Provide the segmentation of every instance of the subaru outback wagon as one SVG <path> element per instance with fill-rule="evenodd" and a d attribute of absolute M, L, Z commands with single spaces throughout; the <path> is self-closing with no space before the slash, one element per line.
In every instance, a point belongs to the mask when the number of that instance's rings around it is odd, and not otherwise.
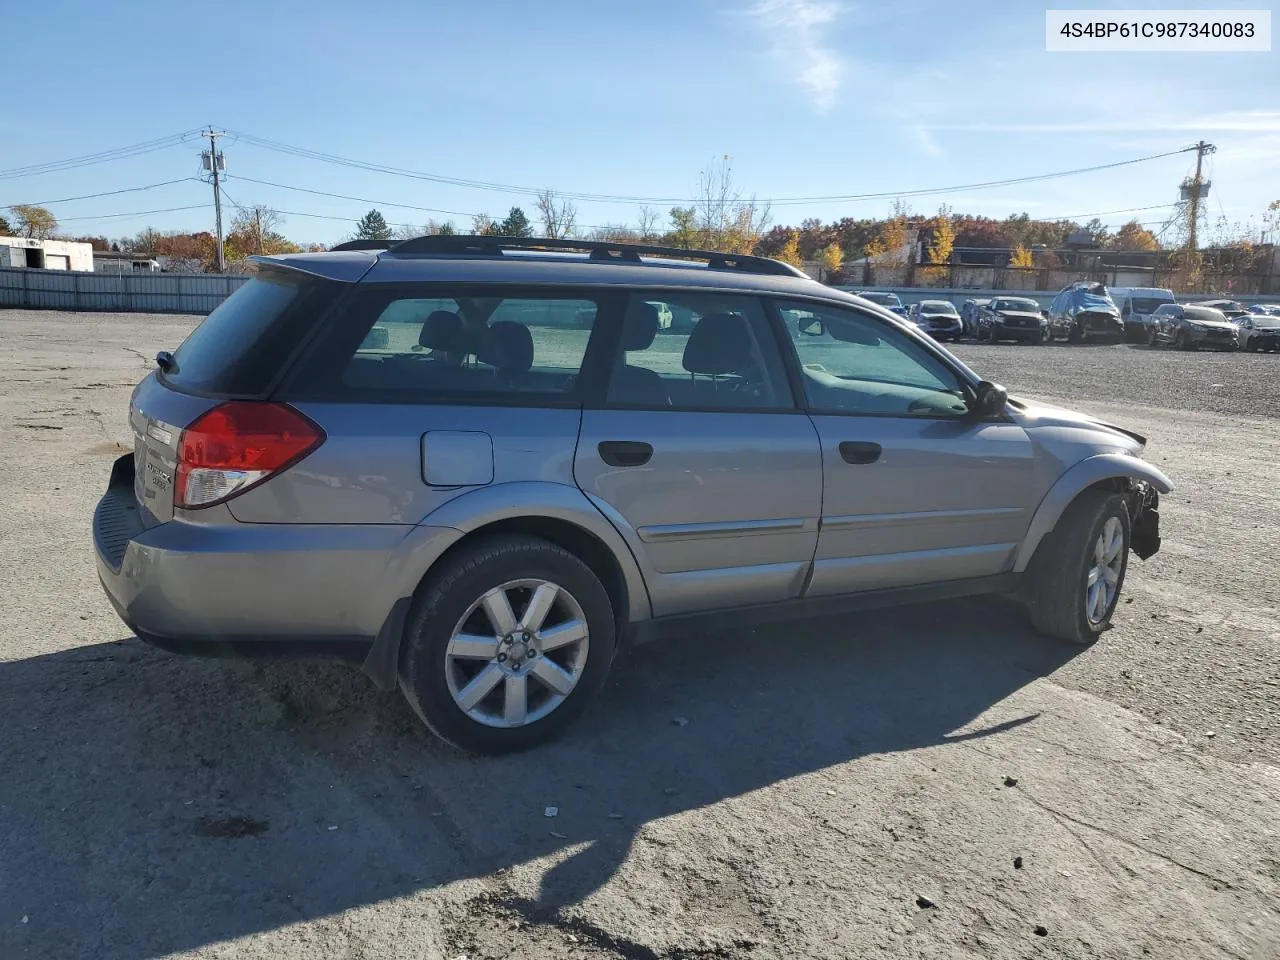
<path fill-rule="evenodd" d="M 431 730 L 462 748 L 493 753 L 530 746 L 561 732 L 602 688 L 618 649 L 632 640 L 889 603 L 998 592 L 1024 599 L 1036 628 L 1070 642 L 1089 643 L 1109 624 L 1132 551 L 1147 558 L 1159 548 L 1157 503 L 1171 481 L 1139 457 L 1144 438 L 1079 414 L 1011 399 L 908 323 L 875 304 L 813 282 L 789 266 L 763 258 L 580 241 L 428 236 L 381 248 L 257 258 L 258 271 L 134 389 L 129 411 L 135 451 L 117 460 L 93 521 L 98 570 L 111 604 L 140 639 L 182 653 L 330 655 L 359 665 L 384 690 L 398 686 Z M 670 314 L 690 322 L 663 327 Z"/>

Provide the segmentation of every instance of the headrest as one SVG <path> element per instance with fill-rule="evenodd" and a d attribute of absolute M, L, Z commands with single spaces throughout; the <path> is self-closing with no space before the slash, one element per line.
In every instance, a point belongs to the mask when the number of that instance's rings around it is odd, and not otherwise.
<path fill-rule="evenodd" d="M 719 313 L 704 316 L 690 334 L 683 353 L 682 363 L 685 370 L 694 374 L 715 376 L 738 372 L 751 366 L 752 361 L 751 352 L 752 337 L 745 318 L 736 313 Z"/>
<path fill-rule="evenodd" d="M 464 355 L 471 352 L 468 348 L 463 321 L 457 313 L 444 310 L 439 310 L 431 313 L 424 322 L 419 334 L 419 343 L 423 348 Z"/>
<path fill-rule="evenodd" d="M 477 355 L 477 360 L 496 368 L 505 375 L 518 375 L 528 372 L 533 363 L 534 347 L 532 335 L 524 325 L 513 321 L 496 321 L 489 327 L 486 338 Z"/>
<path fill-rule="evenodd" d="M 624 318 L 622 329 L 621 344 L 623 351 L 632 351 L 645 350 L 653 343 L 660 325 L 658 310 L 652 304 L 642 301 L 632 301 Z"/>

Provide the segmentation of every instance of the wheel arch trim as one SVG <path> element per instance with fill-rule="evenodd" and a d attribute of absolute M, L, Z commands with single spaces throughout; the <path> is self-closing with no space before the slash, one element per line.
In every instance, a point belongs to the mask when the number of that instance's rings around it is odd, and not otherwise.
<path fill-rule="evenodd" d="M 1024 573 L 1041 541 L 1052 531 L 1068 506 L 1083 491 L 1103 481 L 1115 479 L 1141 480 L 1149 483 L 1162 495 L 1174 489 L 1173 483 L 1158 469 L 1145 461 L 1124 454 L 1106 453 L 1092 456 L 1077 463 L 1061 475 L 1041 501 L 1033 516 L 1026 535 L 1015 554 L 1013 572 Z"/>

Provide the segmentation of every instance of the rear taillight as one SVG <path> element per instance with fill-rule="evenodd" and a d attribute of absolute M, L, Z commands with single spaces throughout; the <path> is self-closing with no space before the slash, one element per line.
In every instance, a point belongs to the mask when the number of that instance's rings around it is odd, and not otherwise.
<path fill-rule="evenodd" d="M 299 461 L 323 443 L 325 435 L 321 428 L 292 407 L 279 403 L 232 401 L 220 405 L 200 416 L 182 432 L 178 445 L 174 506 L 189 509 L 206 507 L 222 502 L 247 490 Z"/>

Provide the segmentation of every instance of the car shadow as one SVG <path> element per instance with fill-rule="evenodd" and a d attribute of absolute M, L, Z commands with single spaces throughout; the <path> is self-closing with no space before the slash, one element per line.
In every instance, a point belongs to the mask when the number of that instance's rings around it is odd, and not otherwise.
<path fill-rule="evenodd" d="M 171 656 L 129 639 L 0 664 L 0 726 L 4 743 L 0 798 L 0 956 L 147 957 L 187 950 L 493 874 L 549 854 L 560 854 L 527 910 L 550 916 L 594 893 L 618 871 L 648 824 L 858 758 L 982 738 L 1036 719 L 1034 714 L 983 729 L 956 732 L 1011 693 L 1062 666 L 1078 649 L 1036 636 L 1013 608 L 996 600 L 969 600 L 765 627 L 737 634 L 691 636 L 634 650 L 622 657 L 600 701 L 562 740 L 523 754 L 489 759 L 463 755 L 431 737 L 399 697 L 378 692 L 357 672 L 336 665 L 201 660 Z"/>

